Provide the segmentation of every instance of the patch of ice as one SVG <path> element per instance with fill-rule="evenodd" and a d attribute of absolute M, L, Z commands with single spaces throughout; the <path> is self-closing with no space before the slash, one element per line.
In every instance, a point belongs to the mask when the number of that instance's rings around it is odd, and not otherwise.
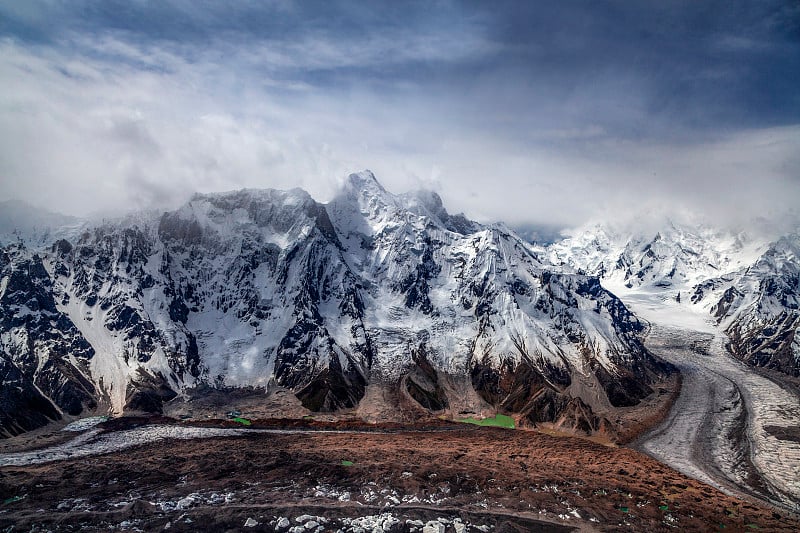
<path fill-rule="evenodd" d="M 99 424 L 108 420 L 109 416 L 97 416 L 80 419 L 72 422 L 63 428 L 62 431 L 75 432 L 81 432 L 92 428 Z"/>
<path fill-rule="evenodd" d="M 243 429 L 208 428 L 178 426 L 150 425 L 117 432 L 101 434 L 98 429 L 92 429 L 76 437 L 70 441 L 47 448 L 38 450 L 5 454 L 0 455 L 0 466 L 22 466 L 96 455 L 118 451 L 139 445 L 166 439 L 187 439 L 235 436 L 254 431 Z"/>

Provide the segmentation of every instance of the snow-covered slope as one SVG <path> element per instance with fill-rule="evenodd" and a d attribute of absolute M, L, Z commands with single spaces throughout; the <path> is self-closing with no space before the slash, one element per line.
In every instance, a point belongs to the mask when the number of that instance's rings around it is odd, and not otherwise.
<path fill-rule="evenodd" d="M 567 272 L 544 263 L 519 237 L 502 225 L 486 226 L 447 213 L 436 193 L 390 194 L 367 171 L 349 176 L 339 194 L 328 204 L 319 204 L 303 191 L 248 190 L 196 196 L 180 209 L 158 215 L 146 212 L 111 223 L 87 226 L 77 238 L 59 240 L 39 258 L 56 313 L 70 337 L 92 349 L 78 364 L 97 391 L 92 397 L 115 412 L 130 409 L 159 410 L 163 402 L 205 386 L 225 390 L 241 387 L 284 388 L 293 391 L 307 409 L 330 411 L 359 405 L 369 384 L 393 388 L 398 398 L 432 410 L 442 410 L 461 400 L 454 391 L 469 387 L 487 404 L 522 415 L 532 423 L 569 418 L 588 432 L 601 427 L 601 416 L 618 406 L 632 405 L 651 392 L 649 385 L 670 369 L 647 353 L 638 338 L 643 326 L 595 277 Z M 31 352 L 26 364 L 37 366 L 50 355 Z M 31 261 L 35 253 L 21 249 L 15 252 Z M 18 313 L 16 308 L 2 307 L 3 317 Z M 0 294 L 5 292 L 8 276 L 4 274 Z"/>
<path fill-rule="evenodd" d="M 593 224 L 577 231 L 567 238 L 552 245 L 547 249 L 550 260 L 556 264 L 564 263 L 577 269 L 601 276 L 604 280 L 631 288 L 656 288 L 676 296 L 682 290 L 690 289 L 702 281 L 736 271 L 749 265 L 764 251 L 767 243 L 763 239 L 750 236 L 745 232 L 715 229 L 706 225 L 688 226 L 665 220 L 657 230 L 643 231 L 619 230 L 603 224 Z"/>

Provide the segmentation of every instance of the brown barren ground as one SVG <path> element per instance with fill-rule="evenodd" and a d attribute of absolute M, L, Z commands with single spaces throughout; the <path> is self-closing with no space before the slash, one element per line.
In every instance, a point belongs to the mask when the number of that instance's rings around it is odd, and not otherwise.
<path fill-rule="evenodd" d="M 279 517 L 293 520 L 304 513 L 328 518 L 322 530 L 336 531 L 344 519 L 389 513 L 402 520 L 391 531 L 411 531 L 405 520 L 461 519 L 465 523 L 490 526 L 495 531 L 672 531 L 800 531 L 800 521 L 753 503 L 745 502 L 685 476 L 634 450 L 602 445 L 586 439 L 552 436 L 530 431 L 478 428 L 433 421 L 417 428 L 352 424 L 342 432 L 330 432 L 337 424 L 311 424 L 306 434 L 262 434 L 188 441 L 163 441 L 111 454 L 31 466 L 0 468 L 0 489 L 4 498 L 18 495 L 21 499 L 0 505 L 0 528 L 29 531 L 127 530 L 162 531 L 169 523 L 169 531 L 240 531 L 249 517 L 259 524 L 245 531 L 274 531 Z M 106 422 L 108 432 L 145 422 L 131 417 Z M 276 426 L 278 421 L 264 421 L 253 426 Z"/>
<path fill-rule="evenodd" d="M 640 402 L 637 406 L 625 408 L 618 408 L 618 414 L 615 421 L 619 428 L 616 443 L 625 444 L 632 442 L 651 429 L 659 425 L 669 413 L 681 392 L 682 382 L 682 375 L 676 372 L 666 380 L 655 387 L 655 392 Z"/>

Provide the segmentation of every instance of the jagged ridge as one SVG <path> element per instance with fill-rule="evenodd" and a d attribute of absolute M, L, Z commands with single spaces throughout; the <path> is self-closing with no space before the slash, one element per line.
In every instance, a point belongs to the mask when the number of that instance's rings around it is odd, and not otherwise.
<path fill-rule="evenodd" d="M 328 411 L 356 407 L 370 385 L 402 388 L 420 408 L 444 410 L 463 400 L 453 395 L 454 384 L 467 382 L 487 405 L 519 414 L 534 423 L 573 417 L 587 431 L 599 429 L 603 420 L 593 410 L 607 411 L 615 406 L 632 405 L 651 392 L 649 385 L 670 370 L 647 353 L 638 337 L 644 326 L 593 276 L 565 273 L 545 264 L 520 238 L 502 225 L 484 226 L 446 212 L 438 195 L 426 192 L 396 196 L 387 192 L 368 171 L 349 176 L 336 199 L 320 205 L 303 191 L 250 190 L 196 196 L 180 209 L 157 216 L 145 214 L 88 228 L 74 243 L 62 239 L 41 254 L 41 290 L 52 298 L 62 340 L 47 350 L 64 354 L 81 371 L 63 378 L 75 388 L 85 375 L 92 381 L 82 387 L 94 401 L 116 412 L 133 409 L 160 410 L 162 403 L 199 387 L 282 387 L 292 390 L 307 409 Z M 602 400 L 582 395 L 575 382 L 594 384 L 604 392 Z M 3 360 L 12 360 L 9 332 L 3 331 Z M 34 368 L 48 355 L 31 352 L 25 356 Z M 3 270 L 4 288 L 20 269 Z M 41 393 L 52 400 L 52 386 Z M 4 305 L 4 317 L 14 310 Z"/>

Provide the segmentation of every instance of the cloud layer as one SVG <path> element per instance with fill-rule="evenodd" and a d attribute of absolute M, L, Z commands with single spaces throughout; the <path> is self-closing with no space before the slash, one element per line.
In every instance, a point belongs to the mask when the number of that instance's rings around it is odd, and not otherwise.
<path fill-rule="evenodd" d="M 232 6 L 201 2 L 0 2 L 0 199 L 17 198 L 68 214 L 170 206 L 197 192 L 251 187 L 304 187 L 320 200 L 328 199 L 346 173 L 370 167 L 389 189 L 398 192 L 425 186 L 439 191 L 449 209 L 485 221 L 502 219 L 520 225 L 572 226 L 592 218 L 637 216 L 644 211 L 674 214 L 697 212 L 729 224 L 757 216 L 781 218 L 794 209 L 800 193 L 800 9 L 795 2 L 646 3 L 610 2 L 595 6 L 568 2 L 557 5 L 457 3 L 381 4 L 315 2 L 234 2 Z"/>

